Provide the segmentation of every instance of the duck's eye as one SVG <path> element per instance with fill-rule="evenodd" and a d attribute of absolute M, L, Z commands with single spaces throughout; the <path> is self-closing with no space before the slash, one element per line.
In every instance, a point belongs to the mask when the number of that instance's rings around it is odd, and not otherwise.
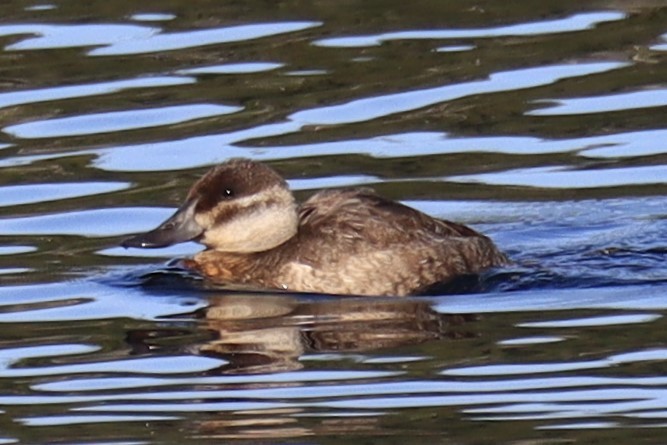
<path fill-rule="evenodd" d="M 223 192 L 223 196 L 226 198 L 230 198 L 234 196 L 234 193 L 232 189 L 226 188 Z"/>

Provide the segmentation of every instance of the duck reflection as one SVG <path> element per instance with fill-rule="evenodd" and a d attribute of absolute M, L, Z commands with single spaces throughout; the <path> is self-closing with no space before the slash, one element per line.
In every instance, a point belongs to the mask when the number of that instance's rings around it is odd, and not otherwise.
<path fill-rule="evenodd" d="M 299 419 L 289 416 L 298 413 L 290 410 L 262 412 L 262 416 L 246 416 L 239 418 L 228 417 L 199 423 L 193 430 L 192 437 L 201 440 L 216 440 L 245 439 L 245 440 L 298 438 L 318 436 L 347 435 L 353 434 L 357 435 L 378 436 L 382 435 L 382 422 L 376 417 L 342 418 L 320 419 L 311 422 L 307 427 L 300 423 Z"/>
<path fill-rule="evenodd" d="M 312 300 L 286 295 L 257 295 L 227 294 L 210 298 L 210 305 L 198 313 L 205 327 L 214 337 L 197 347 L 199 353 L 223 358 L 230 363 L 222 371 L 226 373 L 268 373 L 290 371 L 302 368 L 301 356 L 314 353 L 367 352 L 413 344 L 444 337 L 453 338 L 468 337 L 473 334 L 464 331 L 464 324 L 476 317 L 468 315 L 446 315 L 438 313 L 431 308 L 427 300 L 368 299 L 346 298 Z"/>
<path fill-rule="evenodd" d="M 387 357 L 396 354 L 395 348 L 431 341 L 444 341 L 477 336 L 469 323 L 478 318 L 474 315 L 449 315 L 436 312 L 427 298 L 331 298 L 295 296 L 284 294 L 263 294 L 219 293 L 209 297 L 207 306 L 193 313 L 199 322 L 197 329 L 189 330 L 180 324 L 181 316 L 170 329 L 133 330 L 127 338 L 137 354 L 175 346 L 180 350 L 185 348 L 196 353 L 224 359 L 228 364 L 207 373 L 222 374 L 265 374 L 299 370 L 310 363 L 303 357 L 327 354 L 323 359 L 335 360 L 332 354 L 356 353 L 363 355 L 386 350 Z M 291 438 L 343 434 L 380 435 L 383 429 L 382 416 L 375 415 L 330 417 L 302 407 L 284 407 L 216 413 L 208 419 L 188 425 L 193 438 L 208 440 Z M 233 384 L 233 389 L 256 389 L 263 386 L 257 383 Z M 302 385 L 297 378 L 291 382 L 267 384 L 273 388 L 280 386 L 292 387 Z"/>

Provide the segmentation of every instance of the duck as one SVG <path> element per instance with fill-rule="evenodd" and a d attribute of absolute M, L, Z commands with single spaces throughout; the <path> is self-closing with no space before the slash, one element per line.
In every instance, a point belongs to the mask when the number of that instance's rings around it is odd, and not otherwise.
<path fill-rule="evenodd" d="M 301 204 L 297 202 L 285 179 L 268 165 L 248 159 L 230 159 L 212 168 L 191 187 L 181 207 L 154 230 L 132 236 L 121 243 L 124 248 L 158 248 L 194 240 L 207 247 L 192 258 L 183 260 L 183 266 L 212 282 L 243 288 L 337 295 L 376 296 L 403 296 L 423 294 L 436 287 L 466 276 L 477 276 L 485 270 L 506 265 L 509 260 L 488 237 L 463 224 L 432 217 L 413 208 L 381 196 L 369 188 L 326 189 L 317 192 Z"/>

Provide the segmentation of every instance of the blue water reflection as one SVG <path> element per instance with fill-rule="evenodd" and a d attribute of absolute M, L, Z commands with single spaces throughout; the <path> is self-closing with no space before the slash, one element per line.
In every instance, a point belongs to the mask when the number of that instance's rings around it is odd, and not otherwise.
<path fill-rule="evenodd" d="M 386 33 L 368 36 L 340 37 L 318 40 L 314 44 L 325 47 L 337 47 L 342 48 L 375 46 L 387 41 L 396 40 L 429 39 L 465 39 L 516 36 L 525 36 L 558 33 L 578 31 L 588 29 L 600 23 L 621 20 L 627 16 L 623 13 L 617 12 L 594 12 L 578 14 L 563 19 L 549 20 L 505 26 L 476 29 L 422 30 Z"/>
<path fill-rule="evenodd" d="M 483 80 L 399 93 L 355 100 L 344 104 L 297 112 L 289 116 L 290 120 L 302 125 L 331 125 L 364 122 L 398 113 L 409 111 L 462 98 L 474 94 L 488 94 L 501 91 L 509 91 L 550 84 L 566 78 L 583 76 L 622 68 L 628 65 L 624 63 L 605 62 L 607 63 L 589 63 L 549 66 L 494 73 L 490 75 L 488 80 Z"/>
<path fill-rule="evenodd" d="M 45 120 L 14 125 L 3 128 L 3 131 L 15 137 L 33 139 L 56 137 L 63 137 L 115 132 L 169 125 L 181 123 L 193 120 L 233 113 L 240 111 L 241 107 L 206 104 L 193 104 L 147 109 L 108 112 Z"/>
<path fill-rule="evenodd" d="M 134 25 L 116 24 L 55 25 L 37 24 L 7 25 L 0 26 L 0 36 L 35 34 L 39 36 L 24 39 L 16 43 L 6 46 L 5 50 L 17 51 L 95 46 L 101 47 L 89 51 L 88 55 L 99 56 L 124 55 L 161 52 L 207 45 L 244 41 L 304 30 L 321 25 L 317 22 L 291 22 L 289 23 L 275 23 L 251 24 L 178 33 L 164 33 L 158 28 Z"/>
<path fill-rule="evenodd" d="M 247 74 L 275 70 L 284 66 L 285 65 L 280 63 L 260 62 L 255 62 L 251 63 L 233 63 L 218 65 L 205 66 L 194 68 L 183 69 L 178 71 L 178 74 L 196 75 L 205 74 Z"/>
<path fill-rule="evenodd" d="M 95 182 L 86 182 L 84 187 L 83 183 L 34 184 L 0 187 L 0 207 L 52 201 L 56 200 L 95 195 L 114 192 L 130 188 L 131 184 L 127 183 Z"/>
<path fill-rule="evenodd" d="M 647 91 L 629 92 L 598 97 L 574 98 L 557 100 L 555 105 L 530 111 L 526 114 L 538 116 L 554 116 L 593 113 L 599 113 L 667 106 L 667 89 L 654 89 Z M 554 102 L 552 99 L 548 102 Z"/>
<path fill-rule="evenodd" d="M 508 185 L 530 187 L 553 188 L 589 188 L 612 187 L 632 185 L 640 185 L 663 184 L 667 183 L 667 166 L 661 165 L 654 166 L 650 166 L 598 169 L 593 176 L 589 170 L 573 170 L 568 167 L 539 167 L 527 169 L 513 170 L 496 173 L 489 173 L 465 176 L 448 177 L 449 181 L 480 183 L 496 185 Z"/>
<path fill-rule="evenodd" d="M 75 85 L 60 85 L 58 87 L 6 92 L 0 93 L 0 108 L 10 107 L 19 105 L 76 98 L 91 97 L 102 95 L 107 95 L 121 92 L 127 89 L 161 87 L 191 84 L 195 82 L 195 78 L 182 76 L 149 76 L 141 78 Z"/>

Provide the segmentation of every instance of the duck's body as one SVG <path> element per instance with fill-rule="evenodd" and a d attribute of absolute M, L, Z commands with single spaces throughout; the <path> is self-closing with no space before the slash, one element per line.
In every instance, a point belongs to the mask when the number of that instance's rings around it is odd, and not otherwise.
<path fill-rule="evenodd" d="M 334 294 L 377 295 L 404 295 L 417 294 L 461 276 L 477 274 L 490 267 L 506 264 L 507 260 L 490 239 L 463 225 L 433 218 L 419 211 L 379 196 L 369 189 L 354 189 L 321 191 L 298 207 L 283 178 L 268 167 L 248 160 L 233 160 L 216 167 L 194 185 L 184 206 L 171 218 L 152 232 L 131 238 L 123 244 L 127 247 L 158 247 L 196 238 L 209 248 L 184 263 L 211 280 L 234 285 Z"/>

